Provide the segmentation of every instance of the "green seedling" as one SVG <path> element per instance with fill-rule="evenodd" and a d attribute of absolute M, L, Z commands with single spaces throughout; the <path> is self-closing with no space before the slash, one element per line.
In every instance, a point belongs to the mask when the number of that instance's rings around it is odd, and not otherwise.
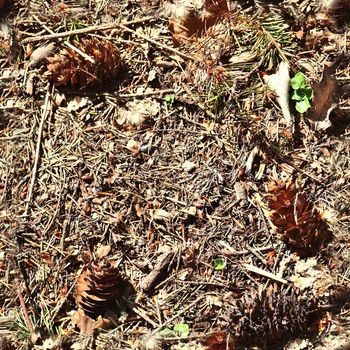
<path fill-rule="evenodd" d="M 173 329 L 171 329 L 167 327 L 160 331 L 159 334 L 161 337 L 166 338 L 171 338 L 179 336 L 180 337 L 187 337 L 190 332 L 190 328 L 188 324 L 184 323 L 178 323 L 174 325 Z"/>
<path fill-rule="evenodd" d="M 304 113 L 311 107 L 311 103 L 313 96 L 313 92 L 311 88 L 308 84 L 306 80 L 306 78 L 304 74 L 300 72 L 299 72 L 291 79 L 290 84 L 293 90 L 293 93 L 291 98 L 296 101 L 295 107 L 296 109 L 299 113 Z"/>
<path fill-rule="evenodd" d="M 172 107 L 174 103 L 175 99 L 175 96 L 173 95 L 166 95 L 164 99 L 168 106 Z"/>
<path fill-rule="evenodd" d="M 217 270 L 223 270 L 225 266 L 226 265 L 224 260 L 219 257 L 214 259 L 214 269 Z"/>
<path fill-rule="evenodd" d="M 187 337 L 190 332 L 190 328 L 188 324 L 183 323 L 179 323 L 174 325 L 174 331 L 181 337 Z"/>

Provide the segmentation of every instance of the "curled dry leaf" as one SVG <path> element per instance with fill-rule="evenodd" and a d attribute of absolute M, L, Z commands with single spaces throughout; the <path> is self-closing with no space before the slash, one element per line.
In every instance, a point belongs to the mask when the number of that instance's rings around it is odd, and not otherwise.
<path fill-rule="evenodd" d="M 330 66 L 325 66 L 323 71 L 322 80 L 318 83 L 312 84 L 313 94 L 313 106 L 311 110 L 306 114 L 308 118 L 316 123 L 316 129 L 326 129 L 332 125 L 330 119 L 329 120 L 330 114 L 336 106 L 336 95 L 338 91 L 338 85 L 336 80 L 333 76 L 337 67 L 340 62 L 342 55 Z"/>
<path fill-rule="evenodd" d="M 104 258 L 108 255 L 111 250 L 111 245 L 100 245 L 96 250 L 96 257 L 100 259 Z"/>
<path fill-rule="evenodd" d="M 160 105 L 157 101 L 150 99 L 145 99 L 141 100 L 134 100 L 127 103 L 125 108 L 119 110 L 119 117 L 117 121 L 118 125 L 123 125 L 128 124 L 132 126 L 140 126 L 148 119 L 157 115 L 160 111 Z"/>
<path fill-rule="evenodd" d="M 36 48 L 32 53 L 30 57 L 30 60 L 28 64 L 28 67 L 34 67 L 40 63 L 43 60 L 54 50 L 55 46 L 55 44 L 54 43 L 50 43 L 50 44 Z"/>
<path fill-rule="evenodd" d="M 295 274 L 289 278 L 295 284 L 293 285 L 301 290 L 307 289 L 311 289 L 317 298 L 318 297 L 325 294 L 325 291 L 331 286 L 335 284 L 336 280 L 323 265 L 319 265 L 316 258 L 309 258 L 305 260 L 298 260 L 295 265 L 294 270 Z"/>
<path fill-rule="evenodd" d="M 272 91 L 276 93 L 277 97 L 277 101 L 282 111 L 283 116 L 288 126 L 292 125 L 292 119 L 289 107 L 289 87 L 290 83 L 289 68 L 288 64 L 283 61 L 279 64 L 278 71 L 274 74 L 266 75 L 263 78 L 265 83 Z"/>
<path fill-rule="evenodd" d="M 107 328 L 111 325 L 111 320 L 103 317 L 99 316 L 96 320 L 85 314 L 83 310 L 81 309 L 77 309 L 79 310 L 73 314 L 72 319 L 72 325 L 77 327 L 80 329 L 80 333 L 84 335 L 88 335 L 88 336 L 92 335 L 94 330 L 96 329 L 100 329 Z"/>

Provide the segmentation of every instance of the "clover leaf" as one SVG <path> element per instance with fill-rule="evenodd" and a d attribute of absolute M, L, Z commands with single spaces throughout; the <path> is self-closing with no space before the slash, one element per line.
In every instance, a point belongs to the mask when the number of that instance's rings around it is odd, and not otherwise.
<path fill-rule="evenodd" d="M 301 101 L 296 102 L 295 109 L 300 113 L 305 113 L 311 106 L 310 101 L 307 96 L 304 96 Z"/>
<path fill-rule="evenodd" d="M 305 75 L 301 72 L 299 72 L 291 79 L 290 84 L 293 90 L 293 92 L 291 98 L 292 100 L 296 101 L 295 106 L 296 110 L 300 113 L 305 113 L 311 106 L 311 101 L 313 97 L 313 92 L 311 88 L 308 84 Z"/>

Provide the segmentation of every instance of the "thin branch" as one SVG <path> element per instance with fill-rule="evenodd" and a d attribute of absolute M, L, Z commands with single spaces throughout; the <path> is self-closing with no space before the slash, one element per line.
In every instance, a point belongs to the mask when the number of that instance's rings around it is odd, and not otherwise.
<path fill-rule="evenodd" d="M 32 323 L 29 317 L 29 316 L 25 303 L 22 293 L 19 287 L 17 290 L 17 294 L 22 308 L 26 323 L 27 326 L 31 334 L 32 333 L 34 332 L 34 328 Z"/>
<path fill-rule="evenodd" d="M 25 44 L 42 41 L 55 39 L 67 37 L 77 35 L 85 34 L 98 31 L 109 30 L 117 28 L 121 26 L 125 26 L 140 23 L 149 21 L 153 19 L 154 21 L 154 17 L 144 17 L 143 18 L 125 22 L 122 24 L 116 22 L 100 25 L 91 26 L 84 28 L 58 33 L 49 34 L 45 35 L 29 37 L 22 40 L 20 43 Z"/>
<path fill-rule="evenodd" d="M 288 282 L 287 280 L 271 273 L 255 266 L 250 264 L 243 264 L 243 268 L 244 266 L 247 270 L 260 275 L 274 280 L 284 284 L 287 284 Z"/>
<path fill-rule="evenodd" d="M 23 215 L 25 218 L 28 214 L 29 209 L 31 202 L 34 187 L 37 175 L 40 158 L 41 145 L 43 129 L 44 124 L 47 116 L 50 111 L 49 102 L 49 98 L 50 94 L 49 89 L 49 85 L 47 88 L 47 92 L 44 105 L 44 109 L 42 113 L 41 120 L 38 131 L 37 142 L 36 146 L 35 159 L 32 171 L 32 175 L 28 193 L 28 197 L 27 195 L 25 210 Z"/>

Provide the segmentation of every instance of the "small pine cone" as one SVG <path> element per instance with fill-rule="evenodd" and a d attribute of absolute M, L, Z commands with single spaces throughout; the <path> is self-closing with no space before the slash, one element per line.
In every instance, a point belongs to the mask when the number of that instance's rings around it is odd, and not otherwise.
<path fill-rule="evenodd" d="M 264 345 L 275 343 L 282 340 L 287 340 L 288 337 L 302 335 L 313 332 L 319 318 L 320 314 L 318 310 L 316 301 L 312 299 L 303 299 L 298 295 L 300 290 L 287 288 L 284 286 L 280 287 L 275 284 L 270 286 L 260 294 L 254 290 L 250 290 L 237 301 L 237 310 L 232 317 L 233 331 L 233 335 L 239 344 Z"/>
<path fill-rule="evenodd" d="M 169 22 L 169 29 L 173 36 L 173 41 L 175 46 L 178 46 L 183 43 L 195 41 L 199 37 L 200 37 L 205 33 L 207 29 L 219 22 L 229 11 L 226 0 L 220 0 L 216 1 L 210 0 L 204 0 L 196 3 L 196 5 L 190 4 L 186 1 L 182 1 L 172 9 L 172 17 Z"/>
<path fill-rule="evenodd" d="M 99 315 L 104 315 L 106 311 L 111 310 L 111 308 L 115 307 L 115 299 L 120 294 L 121 278 L 118 269 L 113 267 L 106 259 L 98 263 L 94 262 L 84 267 L 77 280 L 75 288 L 75 300 L 77 305 L 84 310 L 85 314 L 93 318 Z"/>
<path fill-rule="evenodd" d="M 49 72 L 49 79 L 57 86 L 68 86 L 77 87 L 83 89 L 90 87 L 101 85 L 106 82 L 116 78 L 121 73 L 124 68 L 123 62 L 118 49 L 114 44 L 106 40 L 90 39 L 84 39 L 81 43 L 73 42 L 76 47 L 94 60 L 94 63 L 86 59 L 80 54 L 69 48 L 64 49 L 52 57 L 47 57 L 48 63 L 47 68 Z"/>
<path fill-rule="evenodd" d="M 290 182 L 285 183 L 280 181 L 274 181 L 268 185 L 268 192 L 263 199 L 264 204 L 263 210 L 271 225 L 277 233 L 279 233 L 284 241 L 294 248 L 299 255 L 304 257 L 316 254 L 319 250 L 323 248 L 330 239 L 332 235 L 326 223 L 323 219 L 320 214 L 311 202 L 307 200 L 306 195 L 297 191 L 294 184 Z"/>

